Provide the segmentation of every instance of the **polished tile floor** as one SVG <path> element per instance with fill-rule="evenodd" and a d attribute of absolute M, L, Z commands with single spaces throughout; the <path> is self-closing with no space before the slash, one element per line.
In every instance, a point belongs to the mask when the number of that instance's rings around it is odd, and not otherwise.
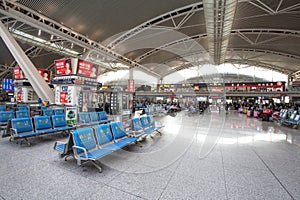
<path fill-rule="evenodd" d="M 0 138 L 0 184 L 0 199 L 122 199 L 273 199 L 300 199 L 300 145 L 300 130 L 279 126 L 272 122 L 265 122 L 236 113 L 225 114 L 213 113 L 202 115 L 188 115 L 184 110 L 175 116 L 162 115 L 157 118 L 166 126 L 162 131 L 162 136 L 156 135 L 126 149 L 114 153 L 102 159 L 103 172 L 100 174 L 91 164 L 83 168 L 76 165 L 76 161 L 72 157 L 67 161 L 61 160 L 53 149 L 53 145 L 56 140 L 64 141 L 66 138 L 56 136 L 39 138 L 31 141 L 33 145 L 30 147 L 22 146 L 9 142 L 7 138 Z"/>

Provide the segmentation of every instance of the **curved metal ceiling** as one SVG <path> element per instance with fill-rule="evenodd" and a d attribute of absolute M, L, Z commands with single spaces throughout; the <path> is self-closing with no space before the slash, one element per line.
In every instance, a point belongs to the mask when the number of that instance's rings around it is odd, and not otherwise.
<path fill-rule="evenodd" d="M 100 54 L 101 61 L 108 59 L 109 61 L 116 60 L 132 67 L 138 67 L 147 73 L 160 78 L 179 70 L 196 64 L 209 62 L 213 52 L 211 35 L 206 32 L 210 26 L 208 17 L 205 13 L 202 1 L 194 0 L 180 1 L 182 0 L 160 1 L 135 0 L 129 1 L 119 0 L 111 1 L 107 0 L 103 1 L 92 0 L 88 3 L 78 0 L 65 1 L 55 0 L 20 0 L 16 1 L 0 0 L 0 19 L 7 27 L 37 36 L 38 28 L 42 29 L 41 37 L 48 41 L 62 46 L 61 51 L 54 51 L 44 44 L 39 44 L 27 41 L 23 38 L 17 38 L 24 50 L 33 49 L 39 49 L 31 53 L 31 58 L 37 66 L 51 67 L 53 60 L 67 55 L 63 50 L 72 46 L 79 54 L 74 56 L 84 56 L 89 59 L 97 60 Z M 238 0 L 233 14 L 229 40 L 224 52 L 221 52 L 225 63 L 250 64 L 267 68 L 289 74 L 299 70 L 300 58 L 300 25 L 299 21 L 300 15 L 300 3 L 293 0 Z M 10 70 L 9 66 L 13 65 L 14 60 L 0 40 L 0 64 L 8 67 L 6 71 Z M 215 23 L 225 23 L 224 18 L 218 16 L 224 14 L 226 9 L 225 2 L 217 17 Z M 115 69 L 105 67 L 103 72 Z M 150 67 L 156 65 L 166 67 Z M 54 56 L 42 56 L 52 54 Z M 219 29 L 215 26 L 215 30 Z"/>

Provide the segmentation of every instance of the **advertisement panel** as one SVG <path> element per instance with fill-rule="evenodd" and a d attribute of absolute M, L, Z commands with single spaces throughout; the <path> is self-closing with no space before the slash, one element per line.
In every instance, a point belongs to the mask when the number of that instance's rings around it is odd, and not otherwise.
<path fill-rule="evenodd" d="M 135 92 L 135 89 L 134 80 L 128 80 L 128 84 L 127 89 L 129 92 Z"/>
<path fill-rule="evenodd" d="M 39 73 L 44 79 L 46 82 L 50 82 L 50 73 L 52 73 L 48 70 L 37 68 L 37 69 Z"/>
<path fill-rule="evenodd" d="M 59 75 L 69 75 L 73 74 L 72 72 L 72 68 L 71 59 L 69 58 L 63 58 L 65 59 L 55 60 L 56 74 Z"/>
<path fill-rule="evenodd" d="M 60 92 L 60 103 L 68 103 L 68 92 Z"/>
<path fill-rule="evenodd" d="M 66 120 L 68 125 L 73 125 L 77 123 L 77 107 L 66 107 Z"/>
<path fill-rule="evenodd" d="M 25 78 L 24 74 L 19 66 L 16 66 L 14 69 L 14 79 L 24 79 Z"/>
<path fill-rule="evenodd" d="M 97 78 L 98 72 L 98 66 L 90 62 L 83 60 L 80 59 L 78 60 L 77 75 L 91 78 Z"/>

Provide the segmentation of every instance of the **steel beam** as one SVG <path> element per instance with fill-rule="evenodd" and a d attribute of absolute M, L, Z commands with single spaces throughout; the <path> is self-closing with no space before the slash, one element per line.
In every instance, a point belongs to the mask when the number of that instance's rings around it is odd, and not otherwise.
<path fill-rule="evenodd" d="M 9 32 L 2 22 L 0 22 L 0 34 L 4 42 L 17 62 L 34 89 L 37 94 L 41 99 L 45 101 L 49 101 L 50 103 L 54 103 L 55 101 L 54 97 L 54 93 L 45 81 L 40 75 L 38 71 L 27 56 L 26 55 L 22 49 L 13 37 Z"/>
<path fill-rule="evenodd" d="M 97 42 L 90 39 L 86 36 L 82 34 L 78 33 L 67 27 L 45 16 L 16 2 L 6 0 L 2 0 L 0 3 L 0 13 L 6 16 L 6 18 L 3 18 L 4 22 L 11 18 L 41 30 L 50 34 L 66 40 L 83 48 L 87 50 L 91 50 L 98 53 L 103 57 L 107 57 L 112 60 L 117 61 L 126 65 L 139 68 L 146 73 L 155 77 L 159 77 L 160 75 L 133 61 L 117 53 Z"/>

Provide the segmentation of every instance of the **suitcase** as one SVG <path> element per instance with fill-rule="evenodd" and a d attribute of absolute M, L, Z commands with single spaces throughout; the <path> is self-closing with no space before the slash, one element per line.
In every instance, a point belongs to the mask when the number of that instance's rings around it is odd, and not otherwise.
<path fill-rule="evenodd" d="M 251 117 L 252 116 L 252 112 L 253 111 L 249 110 L 247 112 L 247 117 Z"/>
<path fill-rule="evenodd" d="M 258 118 L 258 111 L 254 111 L 253 116 L 256 118 Z"/>

